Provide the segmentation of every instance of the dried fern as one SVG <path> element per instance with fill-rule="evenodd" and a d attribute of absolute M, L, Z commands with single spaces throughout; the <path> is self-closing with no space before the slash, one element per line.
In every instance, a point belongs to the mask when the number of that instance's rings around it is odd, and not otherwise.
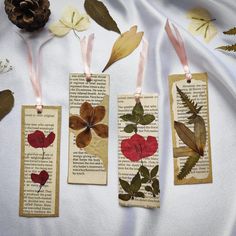
<path fill-rule="evenodd" d="M 182 91 L 181 90 L 178 86 L 176 86 L 178 94 L 179 94 L 185 107 L 189 108 L 189 112 L 188 110 L 187 114 L 193 114 L 189 117 L 188 117 L 190 125 L 192 122 L 193 124 L 193 122 L 197 115 L 200 111 L 202 107 L 201 105 L 199 108 L 197 103 L 196 103 L 192 100 Z"/>
<path fill-rule="evenodd" d="M 218 49 L 226 51 L 236 52 L 236 44 L 232 44 L 234 45 L 229 45 L 217 47 L 216 49 Z"/>
<path fill-rule="evenodd" d="M 199 156 L 198 154 L 194 156 L 190 156 L 187 160 L 186 162 L 177 176 L 178 179 L 181 180 L 187 176 L 191 171 L 192 169 L 196 164 L 200 158 L 200 154 Z"/>
<path fill-rule="evenodd" d="M 236 27 L 232 28 L 230 30 L 223 32 L 224 34 L 229 35 L 236 35 Z"/>

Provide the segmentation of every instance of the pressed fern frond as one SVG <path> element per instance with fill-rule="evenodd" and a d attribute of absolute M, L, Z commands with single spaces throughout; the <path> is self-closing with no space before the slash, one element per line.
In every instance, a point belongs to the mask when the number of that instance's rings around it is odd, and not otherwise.
<path fill-rule="evenodd" d="M 236 44 L 232 44 L 234 45 L 229 45 L 217 47 L 216 49 L 218 49 L 226 51 L 236 52 Z"/>
<path fill-rule="evenodd" d="M 230 30 L 223 32 L 224 34 L 231 35 L 236 35 L 236 27 L 232 28 Z"/>
<path fill-rule="evenodd" d="M 187 176 L 191 171 L 194 166 L 196 165 L 200 158 L 200 155 L 196 154 L 197 155 L 191 156 L 189 157 L 186 162 L 182 168 L 180 172 L 177 176 L 178 179 L 181 180 Z"/>

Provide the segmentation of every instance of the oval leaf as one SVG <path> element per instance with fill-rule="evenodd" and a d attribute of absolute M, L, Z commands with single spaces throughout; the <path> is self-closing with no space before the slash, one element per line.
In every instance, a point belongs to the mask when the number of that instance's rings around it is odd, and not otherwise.
<path fill-rule="evenodd" d="M 155 194 L 159 194 L 160 192 L 159 186 L 159 182 L 158 179 L 154 179 L 152 185 L 153 189 Z"/>
<path fill-rule="evenodd" d="M 131 182 L 131 189 L 133 193 L 134 193 L 138 192 L 141 186 L 141 181 L 139 173 L 137 173 L 134 177 Z"/>
<path fill-rule="evenodd" d="M 134 115 L 130 114 L 126 114 L 120 117 L 123 121 L 130 121 L 134 123 L 138 122 L 137 121 L 137 119 Z"/>
<path fill-rule="evenodd" d="M 120 31 L 117 25 L 117 24 L 110 15 L 108 10 L 104 4 L 100 1 L 96 0 L 85 0 L 84 6 L 87 13 L 95 22 L 107 30 L 116 32 L 120 35 Z"/>
<path fill-rule="evenodd" d="M 141 183 L 147 183 L 149 180 L 150 179 L 145 177 L 141 179 Z"/>
<path fill-rule="evenodd" d="M 119 181 L 121 186 L 125 192 L 130 193 L 131 191 L 129 183 L 127 181 L 123 180 L 120 178 L 119 177 Z"/>
<path fill-rule="evenodd" d="M 151 192 L 152 192 L 152 188 L 150 186 L 146 186 L 145 189 L 146 191 Z"/>
<path fill-rule="evenodd" d="M 206 130 L 205 123 L 202 117 L 201 116 L 197 116 L 194 120 L 194 131 L 196 143 L 197 147 L 199 151 L 199 153 L 202 157 L 204 154 L 204 150 L 206 143 Z"/>
<path fill-rule="evenodd" d="M 141 102 L 137 102 L 139 103 L 136 103 L 132 111 L 133 116 L 135 116 L 142 117 L 144 113 L 144 110 L 142 105 Z"/>
<path fill-rule="evenodd" d="M 132 133 L 136 128 L 136 126 L 132 124 L 129 124 L 125 126 L 124 131 L 127 133 Z"/>
<path fill-rule="evenodd" d="M 122 201 L 126 201 L 130 200 L 131 196 L 130 194 L 119 194 L 119 199 L 124 200 Z"/>
<path fill-rule="evenodd" d="M 148 114 L 144 115 L 144 116 L 140 118 L 139 123 L 139 124 L 143 125 L 147 125 L 153 122 L 155 119 L 154 115 Z"/>
<path fill-rule="evenodd" d="M 114 44 L 112 50 L 110 58 L 107 64 L 103 70 L 102 72 L 103 72 L 109 68 L 112 64 L 121 59 L 126 57 L 132 53 L 139 45 L 142 39 L 144 33 L 142 32 L 138 32 L 137 34 L 137 26 L 133 26 L 130 30 L 120 35 L 119 37 Z"/>
<path fill-rule="evenodd" d="M 153 178 L 157 175 L 159 167 L 157 164 L 151 171 L 151 178 Z"/>
<path fill-rule="evenodd" d="M 141 174 L 144 178 L 149 178 L 149 171 L 145 166 L 141 166 L 139 169 L 139 170 Z"/>
<path fill-rule="evenodd" d="M 12 91 L 8 90 L 4 90 L 0 92 L 0 121 L 11 111 L 14 105 L 14 97 Z"/>

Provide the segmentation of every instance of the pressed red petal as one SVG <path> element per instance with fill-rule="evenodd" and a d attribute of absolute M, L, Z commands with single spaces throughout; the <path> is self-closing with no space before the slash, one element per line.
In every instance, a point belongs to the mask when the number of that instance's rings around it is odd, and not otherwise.
<path fill-rule="evenodd" d="M 37 174 L 32 173 L 31 176 L 31 180 L 35 183 L 39 183 L 40 184 L 41 183 L 41 179 L 39 175 Z"/>
<path fill-rule="evenodd" d="M 99 137 L 103 138 L 107 138 L 108 136 L 108 126 L 104 124 L 96 124 L 98 125 L 94 125 L 92 128 Z"/>
<path fill-rule="evenodd" d="M 43 185 L 46 183 L 49 177 L 49 175 L 47 171 L 43 170 L 42 170 L 39 175 L 41 179 L 41 180 L 40 184 Z"/>
<path fill-rule="evenodd" d="M 96 106 L 94 109 L 93 117 L 91 122 L 92 124 L 96 124 L 101 121 L 102 121 L 105 116 L 106 111 L 104 106 Z"/>
<path fill-rule="evenodd" d="M 87 125 L 85 121 L 78 116 L 74 115 L 72 116 L 70 116 L 69 121 L 69 127 L 74 130 L 79 130 L 86 127 L 86 125 Z"/>
<path fill-rule="evenodd" d="M 152 136 L 148 136 L 146 142 L 145 140 L 145 145 L 143 150 L 142 155 L 143 158 L 148 157 L 154 155 L 158 148 L 158 143 L 156 138 Z"/>
<path fill-rule="evenodd" d="M 91 128 L 87 128 L 79 134 L 78 135 L 76 139 L 76 144 L 79 148 L 83 148 L 89 145 L 90 141 L 91 143 L 92 135 L 90 129 Z"/>
<path fill-rule="evenodd" d="M 55 133 L 54 132 L 50 132 L 50 133 L 45 139 L 44 143 L 44 147 L 46 148 L 52 144 L 54 142 L 55 138 Z"/>
<path fill-rule="evenodd" d="M 38 130 L 37 129 L 34 133 L 28 134 L 27 141 L 28 139 L 28 143 L 31 144 L 29 145 L 35 148 L 40 148 L 44 147 L 45 136 L 43 132 Z"/>
<path fill-rule="evenodd" d="M 121 151 L 125 157 L 129 159 L 131 161 L 135 162 L 140 160 L 141 159 L 140 152 L 139 154 L 138 150 L 131 140 L 132 139 L 124 139 L 123 141 L 122 139 L 121 146 Z"/>
<path fill-rule="evenodd" d="M 91 104 L 87 102 L 85 102 L 81 105 L 80 110 L 80 114 L 81 118 L 85 120 L 86 122 L 90 123 L 92 119 L 94 111 L 94 110 Z"/>

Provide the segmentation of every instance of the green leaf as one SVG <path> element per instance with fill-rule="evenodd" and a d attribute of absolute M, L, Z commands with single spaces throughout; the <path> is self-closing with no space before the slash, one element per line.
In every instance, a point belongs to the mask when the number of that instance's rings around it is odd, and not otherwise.
<path fill-rule="evenodd" d="M 138 197 L 145 198 L 145 196 L 143 192 L 138 192 L 133 194 L 135 195 L 133 196 Z"/>
<path fill-rule="evenodd" d="M 130 185 L 131 190 L 133 193 L 138 192 L 141 186 L 141 181 L 139 173 L 137 173 L 133 178 L 131 181 L 131 187 Z"/>
<path fill-rule="evenodd" d="M 14 105 L 14 97 L 12 91 L 8 90 L 2 90 L 4 91 L 0 91 L 0 121 L 11 111 Z"/>
<path fill-rule="evenodd" d="M 145 114 L 147 115 L 142 116 L 139 121 L 139 124 L 143 125 L 147 125 L 151 123 L 155 120 L 155 116 L 150 114 Z"/>
<path fill-rule="evenodd" d="M 200 155 L 196 154 L 195 156 L 190 156 L 187 160 L 183 167 L 182 168 L 180 172 L 177 176 L 178 179 L 181 180 L 187 176 L 191 171 L 192 169 L 196 164 L 200 158 Z"/>
<path fill-rule="evenodd" d="M 151 178 L 153 178 L 157 175 L 159 167 L 157 164 L 151 171 Z"/>
<path fill-rule="evenodd" d="M 226 51 L 236 52 L 236 44 L 232 44 L 234 45 L 229 45 L 217 47 L 216 49 L 218 49 Z"/>
<path fill-rule="evenodd" d="M 149 178 L 142 178 L 141 181 L 141 183 L 147 183 L 149 180 Z"/>
<path fill-rule="evenodd" d="M 126 114 L 120 117 L 120 118 L 125 121 L 129 121 L 135 123 L 137 122 L 137 117 L 133 116 L 135 115 L 130 114 Z"/>
<path fill-rule="evenodd" d="M 147 167 L 146 169 L 146 167 L 142 165 L 143 166 L 140 166 L 139 170 L 142 176 L 148 178 L 149 178 L 149 171 Z"/>
<path fill-rule="evenodd" d="M 159 180 L 158 179 L 154 179 L 152 183 L 152 186 L 155 194 L 159 194 L 160 193 L 159 184 Z"/>
<path fill-rule="evenodd" d="M 98 24 L 107 30 L 116 32 L 119 34 L 121 33 L 117 25 L 117 24 L 110 15 L 108 10 L 104 4 L 103 2 L 96 0 L 85 0 L 84 7 L 88 15 Z"/>
<path fill-rule="evenodd" d="M 125 192 L 130 193 L 131 192 L 131 188 L 129 183 L 127 181 L 123 180 L 120 178 L 119 177 L 119 181 L 121 186 Z"/>
<path fill-rule="evenodd" d="M 132 113 L 133 115 L 138 117 L 142 117 L 144 113 L 144 110 L 142 105 L 141 102 L 137 102 L 139 103 L 136 103 L 132 111 Z"/>
<path fill-rule="evenodd" d="M 119 194 L 119 199 L 124 200 L 122 201 L 127 201 L 131 199 L 131 195 L 129 194 Z"/>
<path fill-rule="evenodd" d="M 131 133 L 137 129 L 136 125 L 132 124 L 129 124 L 125 126 L 124 131 L 127 133 Z"/>
<path fill-rule="evenodd" d="M 236 27 L 232 28 L 230 30 L 223 32 L 224 34 L 231 35 L 236 35 Z"/>
<path fill-rule="evenodd" d="M 151 186 L 146 186 L 145 189 L 146 191 L 151 192 L 153 191 Z"/>

